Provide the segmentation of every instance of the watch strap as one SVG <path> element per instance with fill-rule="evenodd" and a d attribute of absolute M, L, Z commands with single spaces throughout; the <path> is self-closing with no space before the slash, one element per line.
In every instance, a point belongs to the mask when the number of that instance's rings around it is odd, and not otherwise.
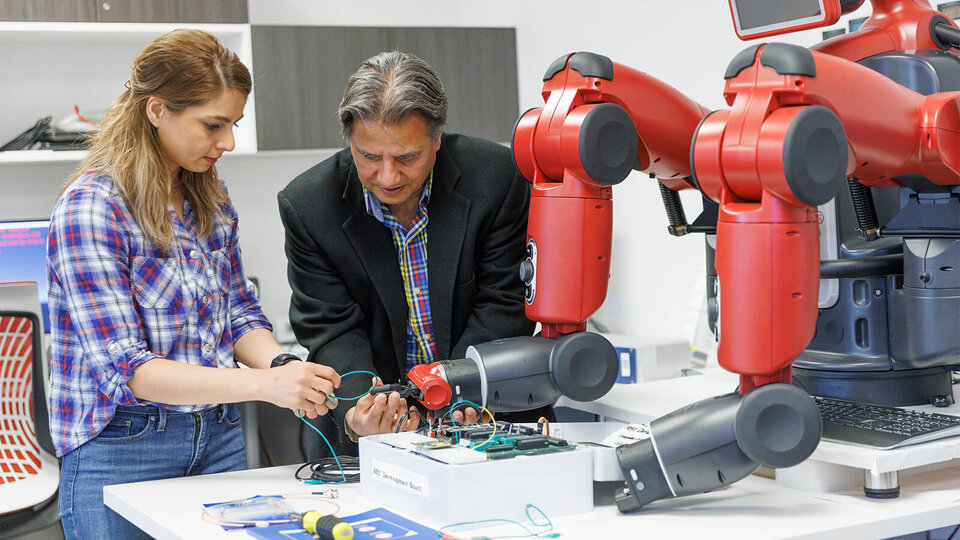
<path fill-rule="evenodd" d="M 281 366 L 289 362 L 294 361 L 302 361 L 302 359 L 296 355 L 291 353 L 282 353 L 272 359 L 270 366 L 272 368 Z"/>

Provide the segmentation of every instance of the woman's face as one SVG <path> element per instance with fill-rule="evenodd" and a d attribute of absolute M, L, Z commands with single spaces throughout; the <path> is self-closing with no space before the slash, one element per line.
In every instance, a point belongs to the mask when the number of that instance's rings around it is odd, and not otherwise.
<path fill-rule="evenodd" d="M 246 98 L 241 91 L 234 89 L 225 89 L 218 96 L 201 104 L 189 107 L 179 112 L 171 112 L 159 98 L 150 98 L 147 103 L 147 114 L 150 121 L 156 128 L 165 157 L 172 174 L 175 176 L 181 168 L 193 172 L 206 172 L 226 152 L 232 151 L 235 146 L 233 129 L 242 116 Z"/>

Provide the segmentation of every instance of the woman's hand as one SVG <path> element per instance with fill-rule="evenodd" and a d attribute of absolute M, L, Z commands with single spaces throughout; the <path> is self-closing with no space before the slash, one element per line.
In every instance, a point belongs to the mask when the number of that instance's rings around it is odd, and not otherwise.
<path fill-rule="evenodd" d="M 337 400 L 333 393 L 335 388 L 340 387 L 340 376 L 331 367 L 310 362 L 300 361 L 292 361 L 278 367 L 263 370 L 267 379 L 264 386 L 265 400 L 278 406 L 291 409 L 300 416 L 305 416 L 312 419 L 320 415 L 324 415 L 337 406 Z"/>

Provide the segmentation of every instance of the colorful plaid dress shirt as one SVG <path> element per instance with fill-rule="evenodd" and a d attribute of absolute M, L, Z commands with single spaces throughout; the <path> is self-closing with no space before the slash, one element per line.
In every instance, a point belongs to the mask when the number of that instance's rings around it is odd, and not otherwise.
<path fill-rule="evenodd" d="M 398 258 L 408 311 L 408 318 L 406 348 L 406 366 L 407 370 L 420 363 L 430 363 L 437 360 L 437 352 L 432 329 L 429 295 L 427 264 L 427 232 L 428 218 L 427 207 L 432 186 L 432 171 L 427 180 L 419 203 L 418 210 L 410 229 L 405 229 L 396 219 L 387 205 L 380 202 L 378 198 L 364 187 L 363 191 L 367 212 L 387 227 L 391 231 Z"/>
<path fill-rule="evenodd" d="M 237 234 L 237 214 L 231 205 L 224 207 L 225 219 L 218 217 L 210 237 L 200 236 L 190 204 L 186 201 L 182 223 L 171 205 L 168 209 L 176 238 L 174 250 L 164 254 L 147 238 L 109 176 L 94 171 L 79 177 L 55 205 L 48 236 L 47 259 L 52 341 L 50 382 L 48 396 L 51 435 L 59 457 L 97 436 L 112 419 L 117 405 L 153 405 L 173 411 L 188 412 L 201 410 L 211 405 L 182 406 L 138 401 L 126 384 L 137 366 L 153 358 L 165 358 L 194 365 L 229 368 L 237 367 L 233 354 L 233 343 L 254 328 L 271 328 L 243 272 Z"/>

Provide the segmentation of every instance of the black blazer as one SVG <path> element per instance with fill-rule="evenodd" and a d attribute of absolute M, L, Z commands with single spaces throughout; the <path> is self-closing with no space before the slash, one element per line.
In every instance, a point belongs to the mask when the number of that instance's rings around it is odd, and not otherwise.
<path fill-rule="evenodd" d="M 281 217 L 285 228 L 289 281 L 293 291 L 289 318 L 299 342 L 309 349 L 309 360 L 333 367 L 339 373 L 365 369 L 378 374 L 385 384 L 405 379 L 407 309 L 399 265 L 390 230 L 366 212 L 361 185 L 348 147 L 298 176 L 278 196 Z M 519 264 L 524 257 L 530 186 L 517 171 L 510 150 L 496 143 L 460 135 L 444 134 L 438 151 L 428 209 L 428 272 L 431 315 L 439 359 L 462 358 L 468 346 L 500 338 L 531 334 L 535 325 L 524 316 L 523 285 L 518 276 Z M 347 397 L 360 395 L 370 387 L 370 377 L 358 375 L 345 378 L 336 394 Z M 343 402 L 331 415 L 342 428 L 344 415 L 354 402 Z"/>

